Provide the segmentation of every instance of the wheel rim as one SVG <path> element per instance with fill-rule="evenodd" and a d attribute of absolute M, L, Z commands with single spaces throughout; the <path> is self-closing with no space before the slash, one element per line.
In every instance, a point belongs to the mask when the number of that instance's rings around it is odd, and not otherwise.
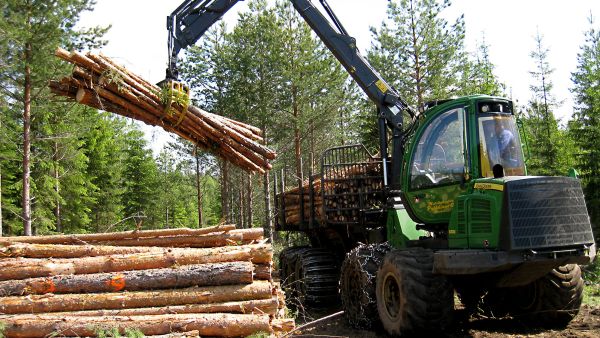
<path fill-rule="evenodd" d="M 383 297 L 384 305 L 387 315 L 391 318 L 395 320 L 399 318 L 401 310 L 400 284 L 398 279 L 393 273 L 389 273 L 384 277 L 383 288 Z"/>

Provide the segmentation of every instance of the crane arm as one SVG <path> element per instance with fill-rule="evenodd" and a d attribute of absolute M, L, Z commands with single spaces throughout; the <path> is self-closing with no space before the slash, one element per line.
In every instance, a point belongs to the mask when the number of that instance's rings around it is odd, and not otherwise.
<path fill-rule="evenodd" d="M 176 63 L 177 56 L 181 50 L 186 48 L 198 41 L 203 34 L 240 0 L 184 0 L 182 4 L 167 17 L 168 42 L 169 60 L 166 76 L 168 80 L 177 80 L 178 76 L 178 71 Z"/>
<path fill-rule="evenodd" d="M 369 63 L 360 53 L 356 45 L 355 39 L 348 34 L 329 5 L 326 0 L 319 0 L 329 18 L 328 20 L 313 4 L 311 0 L 289 0 L 297 11 L 343 66 L 366 94 L 377 106 L 380 114 L 379 120 L 380 147 L 384 160 L 387 156 L 387 132 L 386 125 L 392 129 L 393 152 L 392 157 L 392 171 L 399 173 L 403 147 L 403 117 L 405 112 L 413 118 L 417 115 L 398 94 Z M 240 0 L 186 0 L 167 18 L 167 27 L 169 31 L 169 67 L 167 71 L 167 79 L 176 80 L 178 74 L 176 64 L 177 56 L 181 49 L 193 44 L 217 21 Z M 387 163 L 383 160 L 385 186 L 387 186 Z M 399 175 L 393 175 L 397 181 Z M 400 182 L 393 182 L 394 187 Z"/>

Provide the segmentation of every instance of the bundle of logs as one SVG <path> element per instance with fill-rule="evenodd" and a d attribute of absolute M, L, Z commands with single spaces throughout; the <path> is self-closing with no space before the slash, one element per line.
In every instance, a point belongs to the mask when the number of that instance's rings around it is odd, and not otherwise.
<path fill-rule="evenodd" d="M 261 144 L 263 137 L 260 129 L 228 118 L 207 112 L 199 108 L 174 100 L 172 96 L 180 92 L 171 88 L 166 91 L 134 74 L 104 55 L 86 54 L 57 49 L 56 56 L 75 65 L 70 77 L 48 83 L 52 93 L 91 107 L 139 120 L 147 124 L 160 127 L 192 142 L 202 149 L 209 151 L 230 162 L 248 171 L 263 173 L 271 168 L 269 161 L 276 157 L 276 153 Z"/>
<path fill-rule="evenodd" d="M 284 298 L 278 283 L 273 282 L 271 275 L 273 254 L 271 245 L 263 244 L 263 230 L 259 228 L 236 230 L 234 226 L 224 225 L 215 227 L 198 229 L 172 229 L 113 233 L 30 237 L 0 237 L 0 324 L 3 328 L 3 335 L 9 337 L 82 336 L 97 336 L 107 332 L 140 332 L 146 335 L 161 335 L 179 332 L 200 336 L 245 337 L 259 332 L 278 335 L 291 331 L 294 326 L 294 320 L 283 318 Z"/>
<path fill-rule="evenodd" d="M 378 210 L 383 206 L 383 180 L 380 163 L 372 161 L 368 163 L 354 164 L 350 166 L 340 166 L 312 179 L 312 186 L 308 180 L 304 181 L 301 187 L 296 187 L 280 194 L 279 199 L 282 203 L 286 224 L 299 224 L 304 215 L 303 222 L 308 222 L 311 216 L 311 194 L 314 208 L 312 212 L 314 220 L 322 224 L 328 222 L 332 223 L 341 222 L 359 222 L 365 211 Z M 304 209 L 303 215 L 300 213 Z"/>

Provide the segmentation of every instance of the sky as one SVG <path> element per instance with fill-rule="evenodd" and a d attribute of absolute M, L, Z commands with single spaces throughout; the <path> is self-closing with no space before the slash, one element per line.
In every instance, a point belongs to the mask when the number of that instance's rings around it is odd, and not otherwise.
<path fill-rule="evenodd" d="M 600 12 L 600 0 L 572 0 L 568 1 L 554 0 L 453 0 L 451 6 L 442 13 L 449 22 L 453 22 L 463 13 L 467 31 L 465 41 L 468 52 L 474 52 L 483 38 L 488 45 L 491 62 L 495 65 L 495 74 L 507 86 L 508 94 L 520 105 L 526 104 L 531 97 L 530 87 L 532 80 L 529 72 L 535 70 L 535 64 L 529 55 L 535 46 L 534 38 L 538 31 L 543 37 L 543 43 L 549 50 L 548 61 L 554 72 L 550 79 L 554 86 L 552 94 L 563 104 L 554 112 L 564 124 L 571 115 L 573 110 L 571 73 L 577 68 L 577 55 L 584 41 L 584 33 L 591 27 L 588 20 L 591 14 L 595 17 L 595 28 L 600 27 L 600 20 L 596 18 Z M 101 51 L 134 72 L 155 83 L 164 79 L 167 60 L 167 40 L 166 17 L 181 4 L 181 0 L 98 0 L 93 12 L 83 12 L 78 26 L 84 27 L 113 25 L 105 37 L 109 42 Z M 365 54 L 371 44 L 372 38 L 369 28 L 373 26 L 378 27 L 386 17 L 387 0 L 327 0 L 330 5 L 351 36 L 356 38 L 359 49 Z M 158 128 L 147 127 L 142 128 L 156 153 L 168 137 Z M 234 27 L 239 11 L 247 11 L 247 1 L 242 1 L 225 14 L 223 19 L 229 28 Z"/>

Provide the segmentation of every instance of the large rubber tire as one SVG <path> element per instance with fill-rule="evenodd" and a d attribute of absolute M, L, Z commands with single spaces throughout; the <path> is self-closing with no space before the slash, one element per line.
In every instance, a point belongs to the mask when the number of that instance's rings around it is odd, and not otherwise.
<path fill-rule="evenodd" d="M 378 269 L 382 262 L 387 252 L 391 250 L 388 244 L 381 244 L 365 245 L 361 244 L 347 254 L 341 268 L 340 279 L 340 296 L 345 316 L 350 325 L 356 328 L 360 328 L 369 329 L 379 324 L 376 299 L 376 278 Z"/>
<path fill-rule="evenodd" d="M 298 257 L 300 253 L 309 249 L 308 247 L 290 247 L 282 250 L 279 256 L 279 273 L 281 286 L 285 293 L 286 299 L 286 304 L 295 309 L 299 299 L 298 282 L 295 270 Z"/>
<path fill-rule="evenodd" d="M 507 303 L 512 307 L 508 311 L 510 314 L 519 319 L 523 319 L 531 326 L 551 328 L 561 328 L 567 326 L 572 319 L 577 315 L 583 299 L 583 280 L 581 276 L 581 268 L 576 264 L 569 264 L 554 269 L 545 276 L 528 285 L 517 288 L 511 288 L 512 292 L 507 298 L 511 300 Z"/>
<path fill-rule="evenodd" d="M 393 336 L 399 336 L 407 334 L 433 334 L 442 332 L 451 324 L 454 306 L 453 299 L 454 291 L 446 276 L 433 274 L 433 251 L 420 248 L 411 248 L 411 249 L 391 251 L 386 255 L 377 275 L 377 284 L 376 289 L 377 307 L 381 323 L 387 332 Z"/>
<path fill-rule="evenodd" d="M 339 304 L 339 297 L 338 288 L 340 269 L 338 260 L 334 254 L 324 249 L 311 248 L 298 251 L 295 267 L 295 274 L 296 280 L 295 285 L 297 292 L 299 305 L 305 308 L 327 308 Z"/>

